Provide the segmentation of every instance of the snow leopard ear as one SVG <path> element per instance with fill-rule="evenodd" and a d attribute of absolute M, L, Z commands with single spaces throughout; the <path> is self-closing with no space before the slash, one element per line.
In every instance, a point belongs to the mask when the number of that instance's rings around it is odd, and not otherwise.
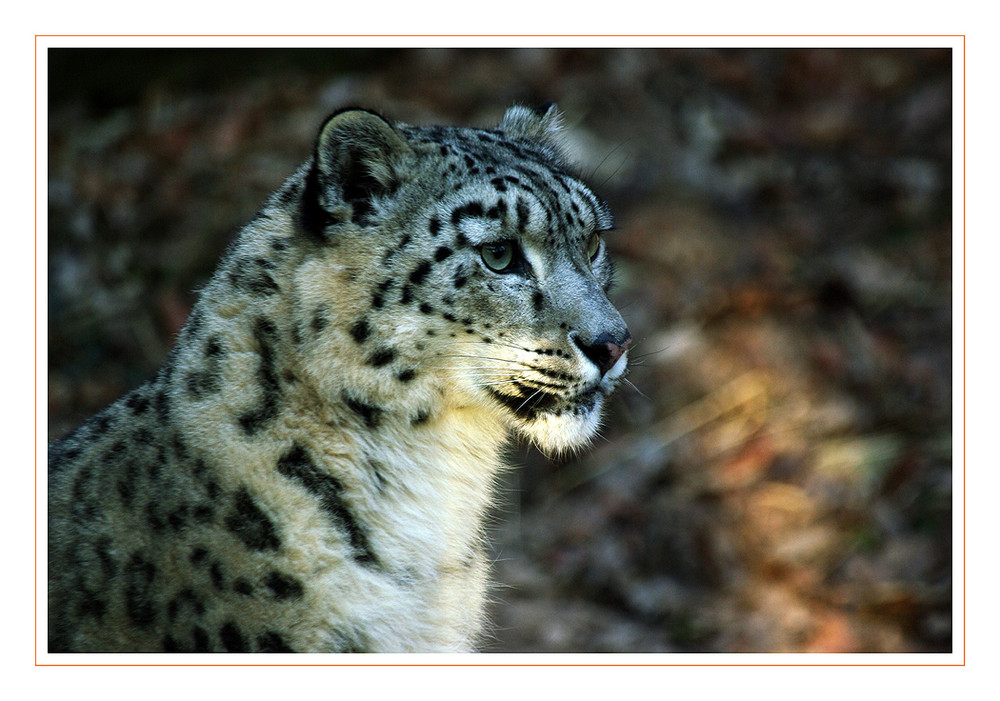
<path fill-rule="evenodd" d="M 378 114 L 366 110 L 351 108 L 334 113 L 322 125 L 315 147 L 313 165 L 307 181 L 307 190 L 312 185 L 312 192 L 320 211 L 315 213 L 328 215 L 324 218 L 326 224 L 348 220 L 364 224 L 373 210 L 373 199 L 392 194 L 401 182 L 406 162 L 414 153 L 402 134 Z"/>
<path fill-rule="evenodd" d="M 498 127 L 509 136 L 530 139 L 558 149 L 561 142 L 563 115 L 554 102 L 549 101 L 534 109 L 519 105 L 515 105 L 509 108 L 504 115 Z"/>

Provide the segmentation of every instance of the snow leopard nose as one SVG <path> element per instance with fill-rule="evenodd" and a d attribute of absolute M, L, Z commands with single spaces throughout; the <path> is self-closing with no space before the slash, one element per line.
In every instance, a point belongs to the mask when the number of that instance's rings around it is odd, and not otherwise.
<path fill-rule="evenodd" d="M 579 336 L 574 337 L 574 341 L 587 358 L 591 360 L 598 368 L 603 376 L 618 360 L 631 345 L 633 340 L 627 329 L 623 339 L 616 339 L 607 333 L 602 333 L 590 343 L 586 342 Z"/>

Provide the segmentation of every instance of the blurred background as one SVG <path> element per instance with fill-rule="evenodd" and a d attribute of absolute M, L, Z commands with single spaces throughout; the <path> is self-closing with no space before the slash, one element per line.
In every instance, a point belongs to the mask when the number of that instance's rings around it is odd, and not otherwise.
<path fill-rule="evenodd" d="M 613 206 L 619 230 L 606 238 L 619 264 L 615 300 L 637 340 L 627 384 L 614 396 L 600 440 L 579 456 L 553 461 L 517 444 L 491 521 L 496 573 L 487 652 L 916 652 L 952 650 L 952 54 L 950 49 L 717 49 L 387 50 L 49 49 L 48 230 L 49 438 L 57 438 L 156 371 L 223 249 L 266 196 L 307 157 L 318 125 L 328 112 L 349 104 L 371 107 L 403 122 L 493 126 L 509 104 L 556 101 L 566 114 L 568 150 L 584 178 Z"/>

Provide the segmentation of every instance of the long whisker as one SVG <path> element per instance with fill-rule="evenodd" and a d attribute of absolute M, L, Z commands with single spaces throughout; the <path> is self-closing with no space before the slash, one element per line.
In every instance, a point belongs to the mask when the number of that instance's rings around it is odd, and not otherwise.
<path fill-rule="evenodd" d="M 495 340 L 491 343 L 486 343 L 482 341 L 468 340 L 466 341 L 459 341 L 458 344 L 472 344 L 484 346 L 499 346 L 513 349 L 515 350 L 528 352 L 530 349 L 520 346 Z"/>
<path fill-rule="evenodd" d="M 653 401 L 649 397 L 638 388 L 635 384 L 626 378 L 622 377 L 621 379 L 633 389 L 641 396 L 649 401 Z"/>
<path fill-rule="evenodd" d="M 517 379 L 511 379 L 509 380 L 505 380 L 490 382 L 486 382 L 476 383 L 481 387 L 486 387 L 517 383 L 521 381 Z"/>
<path fill-rule="evenodd" d="M 592 176 L 592 178 L 596 177 L 597 172 L 614 153 L 623 147 L 630 140 L 626 139 L 617 144 L 594 169 Z M 619 164 L 612 173 L 605 178 L 597 187 L 598 191 L 612 178 L 618 173 L 629 159 L 629 154 L 626 153 Z"/>
<path fill-rule="evenodd" d="M 537 389 L 525 399 L 525 401 L 520 404 L 515 411 L 515 413 L 519 413 L 524 406 L 530 401 L 542 393 L 541 389 Z"/>
<path fill-rule="evenodd" d="M 442 354 L 435 357 L 443 358 L 450 357 L 456 357 L 483 360 L 491 360 L 495 361 L 521 365 L 526 365 L 521 361 L 511 359 L 499 358 L 488 356 L 461 354 Z"/>
<path fill-rule="evenodd" d="M 459 354 L 438 355 L 439 358 L 452 357 L 467 358 L 477 360 L 488 360 L 507 363 L 513 366 L 510 370 L 519 370 L 523 372 L 535 372 L 544 375 L 546 369 L 542 366 L 537 366 L 521 361 L 504 359 L 487 356 L 478 356 Z M 449 369 L 464 369 L 460 368 L 453 367 Z"/>
<path fill-rule="evenodd" d="M 632 364 L 634 360 L 638 360 L 643 359 L 660 354 L 669 349 L 669 346 L 668 346 L 661 349 L 637 355 L 632 355 L 630 352 L 629 360 L 629 364 Z"/>

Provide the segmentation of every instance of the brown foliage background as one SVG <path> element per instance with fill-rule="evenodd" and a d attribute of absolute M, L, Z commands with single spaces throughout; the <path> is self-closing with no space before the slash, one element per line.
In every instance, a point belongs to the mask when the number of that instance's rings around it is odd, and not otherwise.
<path fill-rule="evenodd" d="M 316 128 L 327 112 L 350 103 L 374 108 L 405 122 L 491 125 L 511 102 L 537 104 L 554 98 L 567 115 L 569 149 L 585 178 L 614 206 L 619 230 L 607 238 L 620 265 L 616 300 L 638 341 L 627 386 L 617 393 L 595 450 L 553 462 L 517 445 L 493 521 L 496 586 L 490 651 L 950 651 L 952 644 L 952 395 L 951 50 L 909 49 L 698 50 L 533 48 L 477 50 L 114 50 L 49 50 L 49 437 L 56 438 L 151 374 L 162 362 L 195 297 L 230 238 L 263 200 L 308 154 Z"/>

